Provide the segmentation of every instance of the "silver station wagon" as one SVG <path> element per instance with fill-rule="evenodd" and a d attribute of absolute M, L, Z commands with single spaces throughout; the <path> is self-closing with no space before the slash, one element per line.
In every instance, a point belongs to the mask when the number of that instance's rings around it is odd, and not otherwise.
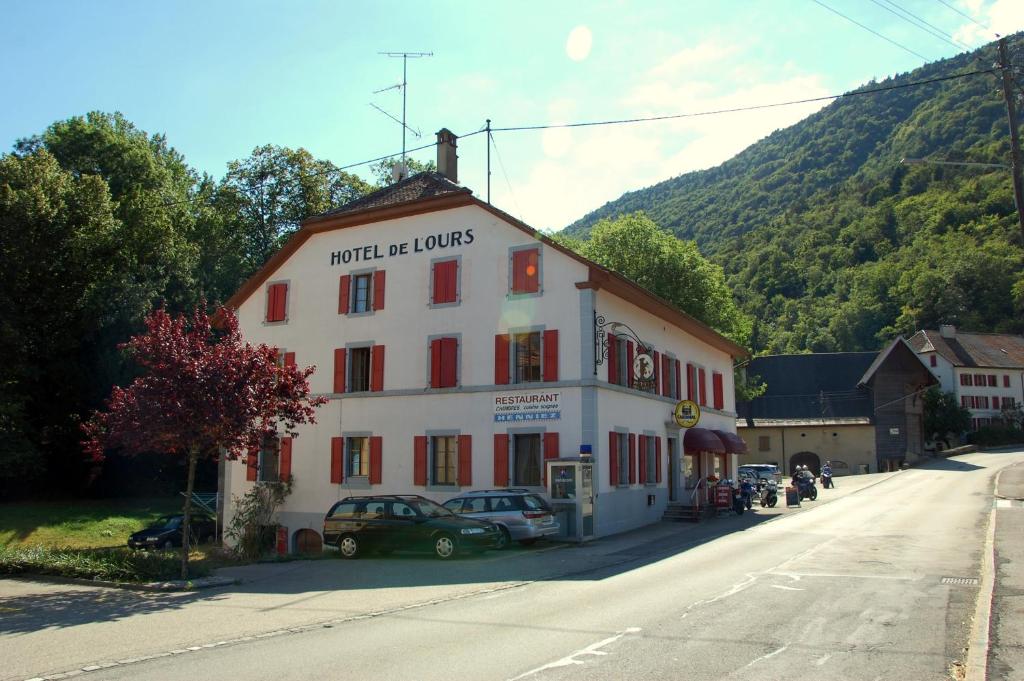
<path fill-rule="evenodd" d="M 445 502 L 443 506 L 460 516 L 489 521 L 498 526 L 502 533 L 503 539 L 502 548 L 507 547 L 511 541 L 516 541 L 523 545 L 533 544 L 537 539 L 558 534 L 560 527 L 549 505 L 542 496 L 523 488 L 503 488 L 472 491 L 460 495 Z"/>

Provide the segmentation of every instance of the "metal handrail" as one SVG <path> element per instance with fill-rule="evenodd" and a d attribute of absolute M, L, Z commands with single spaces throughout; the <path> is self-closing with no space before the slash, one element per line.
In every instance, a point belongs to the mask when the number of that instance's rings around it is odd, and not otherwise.
<path fill-rule="evenodd" d="M 699 507 L 699 498 L 697 494 L 703 484 L 707 483 L 705 477 L 700 477 L 697 484 L 693 489 L 693 491 L 691 494 L 691 505 Z M 694 503 L 695 500 L 698 503 Z"/>

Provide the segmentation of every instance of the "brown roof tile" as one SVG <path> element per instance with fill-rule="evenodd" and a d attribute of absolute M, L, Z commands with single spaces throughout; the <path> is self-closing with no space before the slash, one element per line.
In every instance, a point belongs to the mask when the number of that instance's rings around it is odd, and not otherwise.
<path fill-rule="evenodd" d="M 921 330 L 907 341 L 916 352 L 925 352 L 933 350 L 955 366 L 985 368 L 1024 368 L 1024 336 L 1010 334 L 976 333 L 965 332 L 957 330 L 954 338 L 945 338 L 936 330 Z"/>
<path fill-rule="evenodd" d="M 471 190 L 460 186 L 437 172 L 421 172 L 355 200 L 313 218 L 341 215 L 358 211 L 399 204 L 448 193 L 462 192 L 472 194 Z"/>

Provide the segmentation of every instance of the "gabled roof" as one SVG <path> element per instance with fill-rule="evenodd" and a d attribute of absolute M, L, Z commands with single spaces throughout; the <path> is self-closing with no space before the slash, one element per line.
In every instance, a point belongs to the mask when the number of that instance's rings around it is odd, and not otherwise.
<path fill-rule="evenodd" d="M 921 375 L 925 377 L 927 386 L 940 383 L 925 365 L 911 346 L 901 337 L 897 337 L 884 349 L 880 352 L 860 380 L 857 385 L 868 385 L 881 366 L 892 357 L 901 355 L 914 366 L 920 369 Z"/>
<path fill-rule="evenodd" d="M 625 277 L 596 263 L 561 245 L 512 216 L 473 196 L 472 191 L 462 187 L 436 172 L 423 172 L 348 203 L 332 211 L 308 218 L 279 251 L 251 276 L 224 305 L 236 309 L 250 296 L 314 234 L 437 211 L 473 205 L 491 213 L 512 226 L 522 230 L 547 246 L 587 266 L 589 278 L 576 284 L 577 288 L 604 289 L 658 317 L 735 358 L 748 357 L 747 350 L 665 300 L 639 286 Z"/>
<path fill-rule="evenodd" d="M 956 367 L 981 368 L 1024 369 L 1024 336 L 1012 334 L 974 333 L 957 330 L 952 338 L 943 337 L 940 332 L 932 330 L 922 330 L 913 335 L 907 342 L 912 349 L 919 353 L 934 351 Z"/>
<path fill-rule="evenodd" d="M 751 401 L 738 403 L 739 416 L 751 423 L 763 419 L 779 419 L 790 421 L 811 419 L 815 420 L 858 417 L 869 418 L 873 416 L 872 401 L 868 389 L 857 384 L 871 366 L 878 353 L 866 352 L 834 353 L 776 355 L 753 358 L 747 367 L 748 375 L 760 377 L 767 385 L 765 394 Z"/>
<path fill-rule="evenodd" d="M 338 215 L 411 202 L 426 198 L 452 193 L 472 194 L 471 190 L 460 186 L 438 172 L 421 172 L 355 200 L 320 215 L 309 218 L 306 222 Z"/>

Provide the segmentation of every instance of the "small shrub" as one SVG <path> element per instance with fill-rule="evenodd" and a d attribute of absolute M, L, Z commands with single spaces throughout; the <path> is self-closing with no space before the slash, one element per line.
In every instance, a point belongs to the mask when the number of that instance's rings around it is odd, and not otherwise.
<path fill-rule="evenodd" d="M 89 549 L 55 548 L 42 546 L 15 548 L 0 547 L 0 574 L 40 574 L 109 581 L 136 582 L 160 581 L 177 579 L 180 575 L 180 555 L 176 552 L 156 552 L 136 551 L 125 548 Z"/>
<path fill-rule="evenodd" d="M 996 425 L 984 427 L 975 432 L 968 435 L 968 442 L 982 446 L 997 446 L 1002 445 L 1015 444 L 1024 442 L 1024 430 L 1012 426 Z"/>
<path fill-rule="evenodd" d="M 257 484 L 242 497 L 232 496 L 234 511 L 231 522 L 226 529 L 225 534 L 234 544 L 235 551 L 242 559 L 255 560 L 274 549 L 278 524 L 274 520 L 274 515 L 291 491 L 293 481 L 290 477 L 287 481 L 274 483 L 268 482 Z"/>

